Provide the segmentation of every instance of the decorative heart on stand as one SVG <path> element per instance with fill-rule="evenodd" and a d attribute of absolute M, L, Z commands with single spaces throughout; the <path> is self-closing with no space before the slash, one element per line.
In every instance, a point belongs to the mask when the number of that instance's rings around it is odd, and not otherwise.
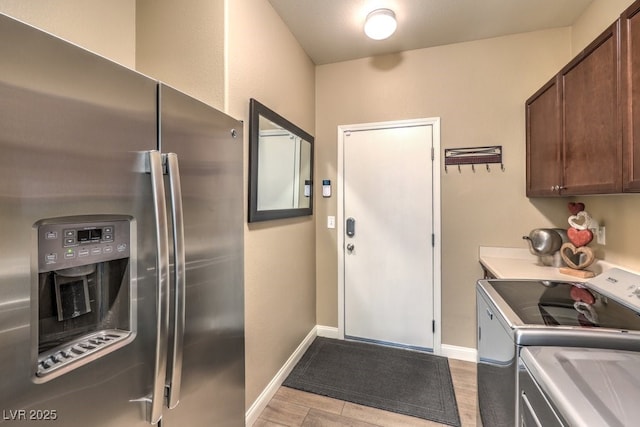
<path fill-rule="evenodd" d="M 593 234 L 591 230 L 587 229 L 580 230 L 572 227 L 567 229 L 567 236 L 571 243 L 577 247 L 585 246 L 590 243 L 593 239 Z"/>
<path fill-rule="evenodd" d="M 578 248 L 571 243 L 564 243 L 560 250 L 560 254 L 562 258 L 569 267 L 575 269 L 580 270 L 584 269 L 592 264 L 595 260 L 595 256 L 591 248 L 583 246 Z M 583 253 L 586 255 L 583 260 L 576 264 L 572 261 L 571 256 Z"/>
<path fill-rule="evenodd" d="M 579 212 L 584 211 L 585 207 L 584 203 L 580 202 L 569 202 L 568 204 L 568 208 L 569 212 L 573 215 L 577 215 Z"/>
<path fill-rule="evenodd" d="M 568 222 L 570 226 L 579 230 L 584 230 L 588 229 L 592 219 L 589 214 L 585 211 L 581 211 L 576 214 L 569 217 Z"/>

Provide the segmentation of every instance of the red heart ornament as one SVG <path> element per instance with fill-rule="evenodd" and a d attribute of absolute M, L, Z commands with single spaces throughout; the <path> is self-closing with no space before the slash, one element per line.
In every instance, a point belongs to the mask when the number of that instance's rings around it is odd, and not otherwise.
<path fill-rule="evenodd" d="M 595 298 L 589 290 L 575 286 L 571 286 L 570 295 L 573 300 L 577 302 L 583 302 L 587 304 L 591 305 L 595 303 Z"/>
<path fill-rule="evenodd" d="M 584 203 L 580 202 L 569 202 L 568 204 L 568 208 L 569 212 L 573 215 L 577 215 L 579 212 L 584 211 L 585 207 Z"/>
<path fill-rule="evenodd" d="M 591 242 L 593 238 L 593 234 L 590 229 L 581 230 L 571 227 L 567 231 L 567 236 L 570 241 L 577 247 L 585 246 Z"/>

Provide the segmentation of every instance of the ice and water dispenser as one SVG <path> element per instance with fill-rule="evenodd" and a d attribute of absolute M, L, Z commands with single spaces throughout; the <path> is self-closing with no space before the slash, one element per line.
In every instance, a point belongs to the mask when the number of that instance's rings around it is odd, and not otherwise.
<path fill-rule="evenodd" d="M 130 342 L 133 338 L 133 318 L 131 276 L 131 220 L 127 217 L 106 217 L 62 218 L 41 221 L 36 224 L 38 240 L 38 273 L 37 296 L 37 310 L 38 324 L 36 341 L 37 355 L 36 381 L 46 381 L 92 361 Z"/>

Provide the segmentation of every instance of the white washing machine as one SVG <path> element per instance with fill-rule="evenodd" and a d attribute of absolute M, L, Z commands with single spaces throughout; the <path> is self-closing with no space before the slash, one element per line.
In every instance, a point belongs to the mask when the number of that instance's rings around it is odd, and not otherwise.
<path fill-rule="evenodd" d="M 520 356 L 523 368 L 520 372 L 520 425 L 524 427 L 621 427 L 634 426 L 640 424 L 640 353 L 627 351 L 570 347 L 525 347 Z"/>

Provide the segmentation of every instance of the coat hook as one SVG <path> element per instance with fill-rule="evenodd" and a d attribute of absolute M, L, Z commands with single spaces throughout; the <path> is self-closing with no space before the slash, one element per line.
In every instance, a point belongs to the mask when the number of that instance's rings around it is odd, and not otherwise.
<path fill-rule="evenodd" d="M 502 162 L 501 164 L 501 171 L 504 172 L 505 170 L 504 164 Z"/>
<path fill-rule="evenodd" d="M 472 166 L 472 170 L 475 174 L 475 164 L 470 165 Z"/>
<path fill-rule="evenodd" d="M 462 165 L 458 164 L 458 170 L 460 174 L 461 172 L 461 166 Z"/>
<path fill-rule="evenodd" d="M 445 173 L 448 173 L 448 169 L 446 163 L 444 167 Z"/>
<path fill-rule="evenodd" d="M 490 169 L 489 164 L 486 164 L 486 168 L 487 172 L 490 172 Z"/>

